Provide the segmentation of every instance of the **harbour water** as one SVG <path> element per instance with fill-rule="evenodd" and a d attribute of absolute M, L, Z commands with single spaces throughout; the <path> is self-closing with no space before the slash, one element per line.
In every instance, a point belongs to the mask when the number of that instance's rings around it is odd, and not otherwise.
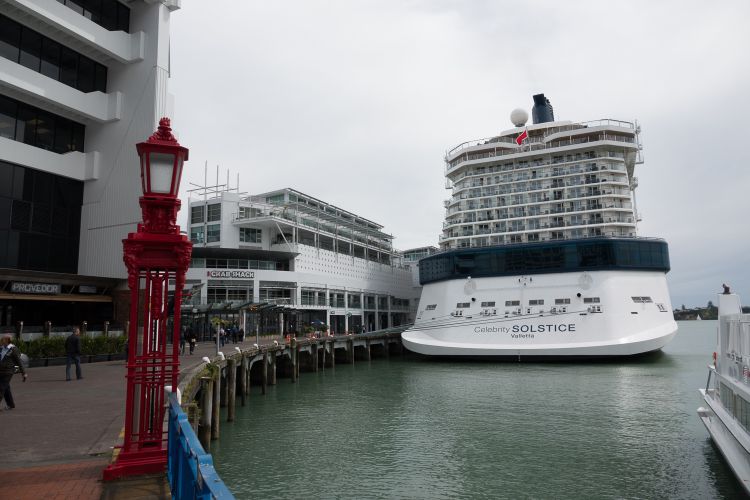
<path fill-rule="evenodd" d="M 698 419 L 695 409 L 701 404 L 697 389 L 704 386 L 715 340 L 716 321 L 680 322 L 678 335 L 661 353 L 636 360 L 600 363 L 484 363 L 444 362 L 395 356 L 303 374 L 296 385 L 284 378 L 263 397 L 255 386 L 247 407 L 238 407 L 235 423 L 222 425 L 220 441 L 212 443 L 212 453 L 220 475 L 237 498 L 653 498 L 696 499 L 742 497 L 744 493 Z"/>

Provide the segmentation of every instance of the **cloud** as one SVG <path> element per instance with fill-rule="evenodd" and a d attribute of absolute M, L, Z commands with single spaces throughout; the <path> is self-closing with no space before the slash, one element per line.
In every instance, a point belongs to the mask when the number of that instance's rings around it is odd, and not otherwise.
<path fill-rule="evenodd" d="M 240 173 L 240 189 L 253 194 L 289 186 L 383 224 L 400 249 L 437 243 L 444 215 L 444 152 L 463 141 L 494 135 L 510 127 L 509 112 L 516 107 L 531 108 L 531 95 L 542 91 L 551 99 L 557 119 L 582 121 L 602 118 L 637 119 L 642 123 L 645 164 L 639 167 L 638 207 L 644 215 L 639 233 L 669 240 L 673 267 L 669 277 L 674 302 L 704 304 L 726 275 L 735 276 L 736 287 L 747 287 L 749 277 L 739 266 L 748 247 L 744 218 L 747 213 L 748 160 L 745 145 L 750 107 L 744 94 L 750 86 L 750 65 L 743 52 L 750 44 L 750 34 L 743 24 L 750 16 L 750 3 L 738 0 L 711 4 L 697 1 L 574 2 L 342 1 L 291 2 L 187 2 L 171 18 L 172 77 L 169 88 L 176 98 L 175 127 L 192 154 L 185 181 L 203 184 L 204 162 L 209 165 L 209 182 L 216 181 L 216 164 L 222 184 L 229 169 L 232 185 Z"/>

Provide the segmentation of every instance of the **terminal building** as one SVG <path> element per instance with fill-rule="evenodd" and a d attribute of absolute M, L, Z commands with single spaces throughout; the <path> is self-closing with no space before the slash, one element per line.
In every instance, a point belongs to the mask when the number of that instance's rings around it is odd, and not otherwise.
<path fill-rule="evenodd" d="M 169 89 L 169 25 L 171 12 L 179 8 L 179 0 L 128 1 L 106 0 L 0 0 L 0 331 L 10 331 L 22 321 L 29 327 L 50 321 L 53 326 L 86 322 L 95 324 L 127 317 L 126 270 L 122 260 L 122 241 L 141 218 L 138 199 L 141 194 L 139 164 L 135 144 L 151 136 L 161 116 L 172 116 Z"/>
<path fill-rule="evenodd" d="M 217 318 L 240 324 L 248 334 L 299 334 L 326 324 L 333 333 L 370 331 L 413 322 L 421 287 L 414 275 L 415 267 L 404 258 L 418 259 L 415 254 L 393 250 L 393 238 L 377 223 L 293 189 L 287 188 L 248 197 L 229 190 L 212 193 L 212 197 L 189 203 L 189 235 L 194 245 L 191 265 L 186 280 L 189 297 L 184 304 L 183 318 L 190 313 L 203 331 Z"/>

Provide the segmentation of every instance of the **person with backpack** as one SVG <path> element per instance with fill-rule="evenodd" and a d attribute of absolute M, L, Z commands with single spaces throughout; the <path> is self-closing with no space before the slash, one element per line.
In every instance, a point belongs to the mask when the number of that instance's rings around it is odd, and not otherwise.
<path fill-rule="evenodd" d="M 23 382 L 27 381 L 27 375 L 23 364 L 21 360 L 21 355 L 19 349 L 11 343 L 11 335 L 3 335 L 0 339 L 0 399 L 4 399 L 8 409 L 14 409 L 15 405 L 12 394 L 10 384 L 12 378 L 15 372 L 16 367 L 18 367 L 23 377 Z"/>

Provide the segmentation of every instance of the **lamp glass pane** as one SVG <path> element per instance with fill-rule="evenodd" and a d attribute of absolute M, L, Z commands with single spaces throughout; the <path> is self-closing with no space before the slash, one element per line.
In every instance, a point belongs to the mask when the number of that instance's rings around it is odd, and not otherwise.
<path fill-rule="evenodd" d="M 152 152 L 150 155 L 150 180 L 151 192 L 157 193 L 170 194 L 175 156 L 172 154 Z"/>
<path fill-rule="evenodd" d="M 178 194 L 180 185 L 182 172 L 183 162 L 183 156 L 179 155 L 177 159 L 177 168 L 176 168 L 174 194 L 176 195 Z"/>

